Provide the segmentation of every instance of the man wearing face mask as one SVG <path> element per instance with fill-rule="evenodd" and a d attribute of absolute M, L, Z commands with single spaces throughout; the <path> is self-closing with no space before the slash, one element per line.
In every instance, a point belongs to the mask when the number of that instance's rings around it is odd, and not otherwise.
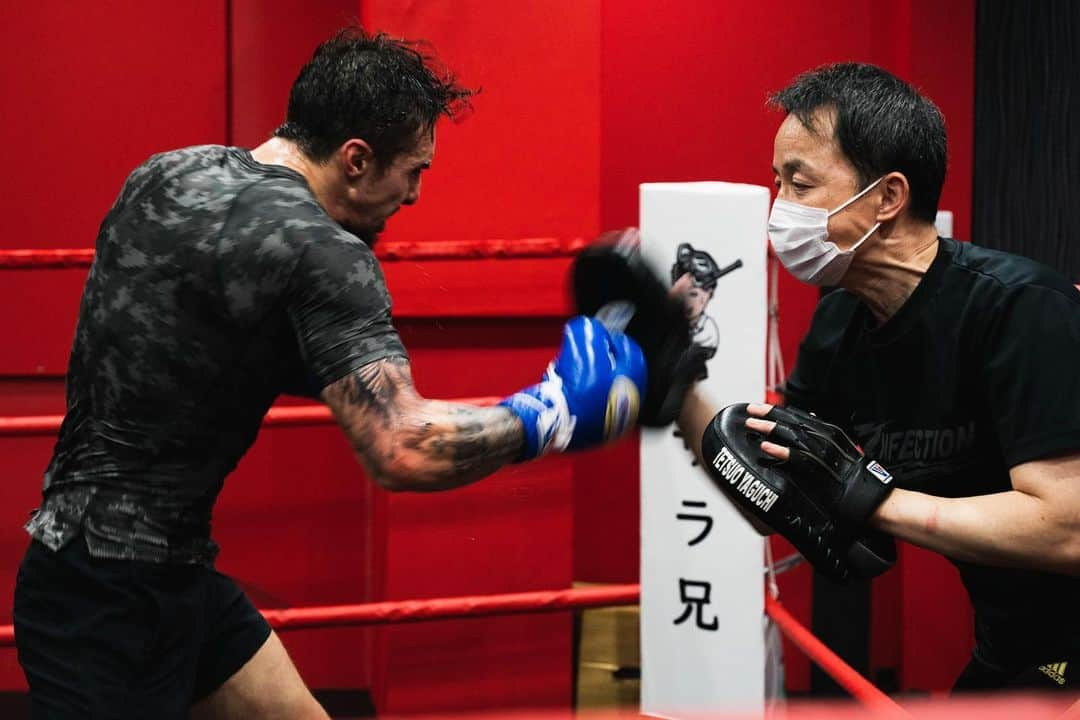
<path fill-rule="evenodd" d="M 956 689 L 1076 688 L 1080 679 L 1080 583 L 1080 373 L 1080 293 L 1058 273 L 1027 259 L 939 237 L 933 225 L 946 168 L 946 136 L 942 116 L 934 105 L 905 83 L 873 65 L 839 64 L 808 72 L 773 97 L 773 104 L 787 113 L 775 137 L 773 164 L 778 192 L 769 220 L 770 243 L 784 266 L 804 283 L 841 288 L 821 300 L 787 386 L 787 404 L 818 416 L 796 416 L 764 406 L 751 406 L 748 427 L 768 437 L 761 450 L 788 463 L 801 483 L 818 486 L 837 515 L 860 527 L 878 530 L 945 555 L 957 565 L 974 607 L 976 647 Z M 822 434 L 819 418 L 843 428 L 866 454 L 852 459 L 830 456 L 830 473 L 815 473 L 806 433 Z M 867 481 L 872 458 L 892 474 L 851 514 L 851 489 Z"/>

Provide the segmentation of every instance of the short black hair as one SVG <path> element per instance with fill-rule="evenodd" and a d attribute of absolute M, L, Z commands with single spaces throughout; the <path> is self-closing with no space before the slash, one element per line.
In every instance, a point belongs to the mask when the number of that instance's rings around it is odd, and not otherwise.
<path fill-rule="evenodd" d="M 944 120 L 939 109 L 910 85 L 879 67 L 857 63 L 840 63 L 823 66 L 798 76 L 790 85 L 772 96 L 769 103 L 790 114 L 794 114 L 808 130 L 814 132 L 813 115 L 818 109 L 833 109 L 835 113 L 834 136 L 842 152 L 856 169 L 861 189 L 888 172 L 898 171 L 906 176 L 911 190 L 910 215 L 921 220 L 934 222 L 946 173 L 947 144 Z"/>
<path fill-rule="evenodd" d="M 311 59 L 301 70 L 290 92 L 286 121 L 274 131 L 274 135 L 295 142 L 306 156 L 323 161 L 350 138 L 361 138 L 370 145 L 378 162 L 384 166 L 400 153 L 412 149 L 422 133 L 430 132 L 440 116 L 454 117 L 469 105 L 469 98 L 476 92 L 458 85 L 454 75 L 437 65 L 432 55 L 423 53 L 426 44 L 392 38 L 384 33 L 370 34 L 360 27 L 352 26 L 340 31 L 331 39 L 318 46 Z"/>

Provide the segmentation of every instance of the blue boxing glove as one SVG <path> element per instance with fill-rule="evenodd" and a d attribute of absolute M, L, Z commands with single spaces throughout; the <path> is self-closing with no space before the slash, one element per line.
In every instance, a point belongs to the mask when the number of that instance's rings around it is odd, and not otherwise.
<path fill-rule="evenodd" d="M 540 383 L 522 390 L 500 402 L 521 419 L 525 432 L 525 445 L 519 460 L 530 460 L 552 451 L 577 450 L 595 446 L 618 438 L 636 425 L 640 402 L 646 390 L 647 371 L 643 352 L 633 339 L 620 332 L 609 332 L 598 320 L 578 315 L 564 326 L 562 344 L 559 353 L 549 365 Z"/>

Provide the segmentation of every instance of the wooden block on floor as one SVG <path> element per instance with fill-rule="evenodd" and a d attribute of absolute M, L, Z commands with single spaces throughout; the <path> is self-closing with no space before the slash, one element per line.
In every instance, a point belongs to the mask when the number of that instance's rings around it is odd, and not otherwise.
<path fill-rule="evenodd" d="M 576 708 L 585 709 L 637 706 L 640 698 L 640 610 L 638 606 L 587 609 L 581 612 L 576 695 Z M 589 585 L 577 583 L 578 587 Z"/>

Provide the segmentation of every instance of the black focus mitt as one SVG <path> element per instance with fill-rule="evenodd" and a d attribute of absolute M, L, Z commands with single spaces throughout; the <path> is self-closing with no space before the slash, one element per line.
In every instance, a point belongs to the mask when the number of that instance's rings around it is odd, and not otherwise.
<path fill-rule="evenodd" d="M 708 352 L 693 344 L 690 326 L 682 300 L 670 294 L 667 286 L 641 255 L 637 229 L 630 228 L 603 234 L 575 258 L 571 270 L 571 286 L 577 313 L 596 317 L 610 329 L 624 332 L 638 343 L 644 354 L 648 369 L 646 392 L 639 415 L 639 424 L 662 428 L 676 420 L 687 391 L 703 375 Z"/>
<path fill-rule="evenodd" d="M 862 487 L 850 505 L 838 504 L 836 484 L 823 482 L 816 472 L 833 477 L 838 468 L 843 475 L 829 435 L 819 438 L 824 445 L 813 444 L 814 451 L 824 457 L 814 461 L 811 452 L 799 447 L 799 461 L 782 462 L 764 453 L 759 446 L 766 439 L 788 445 L 785 429 L 777 437 L 775 429 L 769 438 L 746 427 L 749 416 L 746 403 L 725 407 L 707 426 L 702 439 L 702 454 L 706 469 L 720 488 L 736 506 L 785 537 L 820 572 L 834 581 L 871 578 L 888 570 L 896 560 L 895 544 L 892 538 L 854 521 L 873 502 L 871 490 Z M 791 429 L 791 410 L 783 409 L 784 428 Z M 802 431 L 814 435 L 816 428 L 807 430 L 804 422 Z M 805 462 L 818 467 L 811 472 Z M 817 423 L 827 424 L 802 412 Z M 820 459 L 827 467 L 817 466 Z M 767 419 L 780 422 L 775 416 Z"/>

